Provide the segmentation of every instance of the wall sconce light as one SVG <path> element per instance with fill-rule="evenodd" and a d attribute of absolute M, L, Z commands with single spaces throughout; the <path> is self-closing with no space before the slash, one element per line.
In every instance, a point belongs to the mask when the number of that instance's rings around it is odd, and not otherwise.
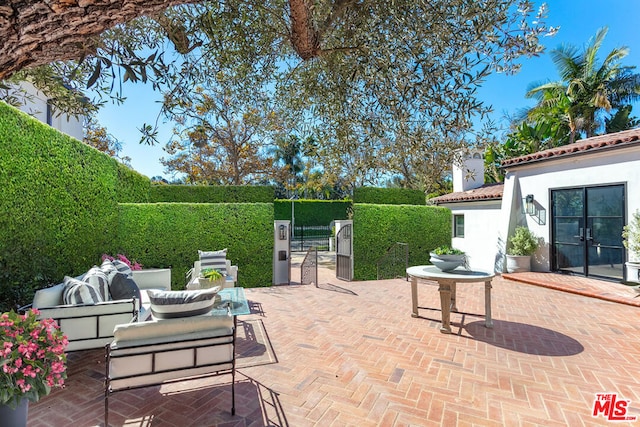
<path fill-rule="evenodd" d="M 286 228 L 288 228 L 284 225 L 280 225 L 279 228 L 279 239 L 282 240 L 286 240 Z"/>
<path fill-rule="evenodd" d="M 536 214 L 536 207 L 534 201 L 534 195 L 530 194 L 525 197 L 523 201 L 523 205 L 525 209 L 526 214 L 527 214 L 531 216 L 535 216 Z"/>
<path fill-rule="evenodd" d="M 528 215 L 532 217 L 538 224 L 544 225 L 546 222 L 546 210 L 541 206 L 535 202 L 534 195 L 530 194 L 522 199 L 522 205 L 523 213 Z"/>

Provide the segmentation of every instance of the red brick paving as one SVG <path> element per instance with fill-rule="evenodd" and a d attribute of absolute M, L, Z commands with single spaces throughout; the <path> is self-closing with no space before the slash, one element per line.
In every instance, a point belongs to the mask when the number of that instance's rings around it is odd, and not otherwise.
<path fill-rule="evenodd" d="M 439 297 L 435 285 L 419 284 L 420 318 L 411 318 L 410 284 L 406 281 L 342 282 L 325 273 L 320 285 L 246 289 L 255 313 L 240 319 L 259 319 L 271 347 L 255 342 L 256 349 L 243 348 L 239 364 L 254 365 L 238 369 L 236 389 L 236 416 L 230 416 L 230 376 L 190 381 L 114 394 L 110 399 L 112 425 L 147 426 L 453 426 L 579 426 L 612 425 L 602 417 L 591 417 L 595 393 L 611 392 L 631 401 L 627 413 L 640 417 L 640 310 L 633 306 L 499 278 L 493 281 L 493 329 L 484 328 L 483 284 L 458 285 L 458 313 L 451 313 L 453 335 L 439 333 Z M 102 352 L 98 350 L 70 354 L 67 387 L 30 406 L 28 426 L 94 426 L 103 423 Z M 577 280 L 574 284 L 588 294 L 585 283 Z M 246 357 L 254 357 L 263 349 L 262 358 L 242 360 Z M 639 421 L 613 425 L 640 425 Z M 572 282 L 563 278 L 566 287 Z"/>

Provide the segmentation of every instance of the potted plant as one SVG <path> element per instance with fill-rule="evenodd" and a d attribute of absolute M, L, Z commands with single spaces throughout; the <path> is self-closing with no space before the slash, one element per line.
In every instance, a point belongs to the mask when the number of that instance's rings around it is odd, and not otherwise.
<path fill-rule="evenodd" d="M 436 248 L 430 253 L 430 262 L 439 269 L 446 272 L 451 271 L 460 266 L 468 268 L 466 255 L 464 251 L 444 245 Z"/>
<path fill-rule="evenodd" d="M 201 288 L 210 288 L 216 286 L 223 286 L 225 282 L 226 278 L 221 272 L 215 269 L 211 268 L 206 268 L 201 271 L 198 280 Z"/>
<path fill-rule="evenodd" d="M 28 401 L 37 402 L 41 397 L 49 394 L 52 388 L 63 386 L 66 375 L 66 356 L 64 352 L 68 341 L 53 319 L 38 320 L 38 310 L 32 309 L 22 315 L 12 311 L 3 313 L 0 318 L 0 341 L 4 343 L 0 351 L 1 355 L 0 364 L 0 418 L 5 425 L 18 426 L 26 426 L 28 407 Z"/>
<path fill-rule="evenodd" d="M 630 282 L 640 283 L 640 210 L 636 210 L 628 224 L 623 227 L 623 232 L 622 234 L 624 247 L 629 251 L 629 261 L 625 263 L 627 269 L 626 280 Z"/>
<path fill-rule="evenodd" d="M 531 271 L 531 255 L 538 249 L 539 243 L 538 237 L 534 234 L 526 227 L 521 226 L 516 228 L 509 241 L 509 245 L 507 251 L 507 272 L 512 273 Z"/>

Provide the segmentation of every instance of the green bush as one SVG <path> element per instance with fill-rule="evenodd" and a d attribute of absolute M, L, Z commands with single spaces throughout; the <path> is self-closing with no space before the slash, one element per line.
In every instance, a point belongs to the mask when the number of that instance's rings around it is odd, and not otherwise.
<path fill-rule="evenodd" d="M 352 201 L 314 200 L 295 200 L 294 206 L 295 226 L 310 225 L 329 225 L 331 221 L 348 219 L 351 211 Z M 292 212 L 292 200 L 274 200 L 274 216 L 276 220 L 291 220 Z"/>
<path fill-rule="evenodd" d="M 186 284 L 185 274 L 198 258 L 198 250 L 212 251 L 227 248 L 227 258 L 239 267 L 238 286 L 249 287 L 271 286 L 272 280 L 273 229 L 273 205 L 269 203 L 237 204 L 208 204 L 159 203 L 155 204 L 120 204 L 117 231 L 117 247 L 112 251 L 123 253 L 139 262 L 146 268 L 159 267 L 172 267 L 172 289 L 183 289 Z"/>
<path fill-rule="evenodd" d="M 439 246 L 451 244 L 451 211 L 445 208 L 428 206 L 355 204 L 353 217 L 354 275 L 355 280 L 372 280 L 377 278 L 377 262 L 395 242 L 407 243 L 409 248 L 409 265 L 420 265 L 429 263 L 429 252 Z"/>
<path fill-rule="evenodd" d="M 144 180 L 142 176 L 125 168 L 115 160 L 93 148 L 57 131 L 12 107 L 0 102 L 0 234 L 0 263 L 1 277 L 0 300 L 3 310 L 31 302 L 32 290 L 60 280 L 65 276 L 77 274 L 92 266 L 99 254 L 111 245 L 116 222 L 116 203 L 119 198 L 128 199 L 135 198 L 138 191 L 144 199 Z"/>
<path fill-rule="evenodd" d="M 365 187 L 354 188 L 353 199 L 354 203 L 371 204 L 391 204 L 396 205 L 400 204 L 417 205 L 426 205 L 426 198 L 423 191 L 403 188 L 387 188 Z"/>
<path fill-rule="evenodd" d="M 150 195 L 151 183 L 150 179 L 134 170 L 116 161 L 117 170 L 116 201 L 122 203 L 146 203 L 150 201 Z"/>
<path fill-rule="evenodd" d="M 273 203 L 275 191 L 273 186 L 225 186 L 203 185 L 161 185 L 155 184 L 151 186 L 150 198 L 149 202 L 173 202 L 196 203 Z"/>

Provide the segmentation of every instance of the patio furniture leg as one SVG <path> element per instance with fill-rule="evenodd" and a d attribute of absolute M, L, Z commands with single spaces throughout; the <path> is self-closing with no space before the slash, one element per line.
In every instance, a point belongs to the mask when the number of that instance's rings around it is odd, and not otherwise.
<path fill-rule="evenodd" d="M 442 324 L 439 332 L 450 334 L 451 333 L 450 320 L 451 294 L 451 281 L 445 280 L 438 281 L 439 285 L 439 289 L 441 304 Z"/>
<path fill-rule="evenodd" d="M 485 282 L 485 326 L 488 328 L 492 328 L 493 326 L 491 310 L 491 287 L 492 289 L 491 280 Z"/>
<path fill-rule="evenodd" d="M 451 285 L 451 303 L 450 307 L 451 311 L 456 312 L 458 311 L 456 304 L 456 282 L 452 282 Z"/>
<path fill-rule="evenodd" d="M 411 281 L 411 286 L 412 308 L 412 317 L 418 317 L 418 307 L 417 282 L 417 278 L 412 276 Z"/>

